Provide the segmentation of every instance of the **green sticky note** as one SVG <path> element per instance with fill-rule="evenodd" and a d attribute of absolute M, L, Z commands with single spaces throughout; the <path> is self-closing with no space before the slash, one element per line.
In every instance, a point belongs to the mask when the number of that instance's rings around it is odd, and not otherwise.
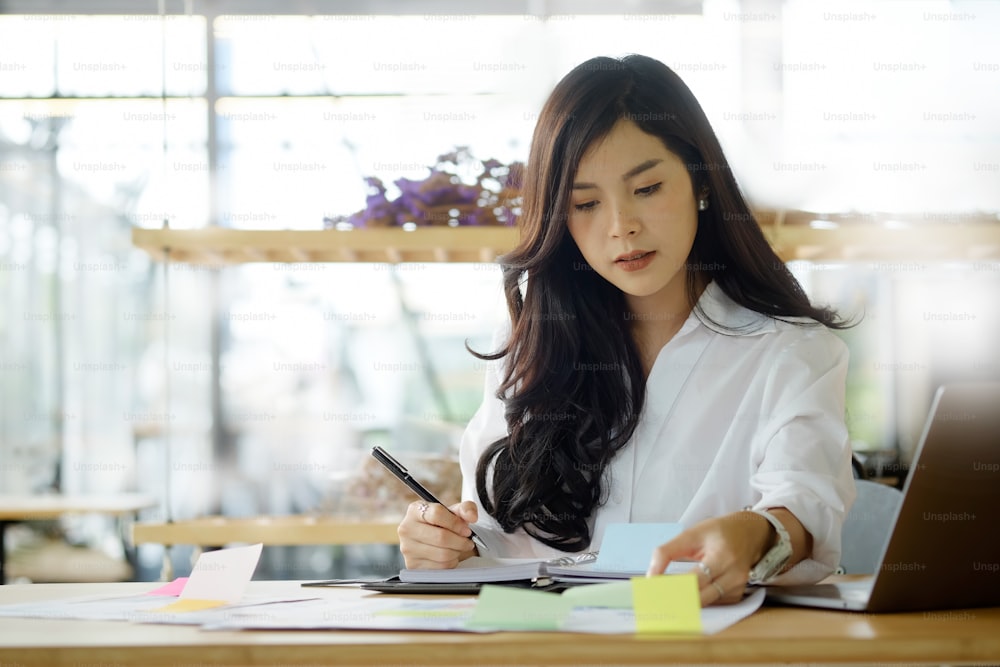
<path fill-rule="evenodd" d="M 501 586 L 483 585 L 471 617 L 466 625 L 470 628 L 508 630 L 558 630 L 572 608 L 571 604 L 560 595 L 539 591 Z"/>
<path fill-rule="evenodd" d="M 562 593 L 562 597 L 570 602 L 572 607 L 601 607 L 606 608 L 629 609 L 633 608 L 632 587 L 631 581 L 620 581 L 607 583 L 580 585 L 569 589 Z"/>
<path fill-rule="evenodd" d="M 701 633 L 701 604 L 696 574 L 650 576 L 631 578 L 633 600 L 637 633 Z"/>

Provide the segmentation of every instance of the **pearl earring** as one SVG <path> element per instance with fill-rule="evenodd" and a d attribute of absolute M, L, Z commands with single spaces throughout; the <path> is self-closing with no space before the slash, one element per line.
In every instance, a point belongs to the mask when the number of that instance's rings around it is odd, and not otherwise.
<path fill-rule="evenodd" d="M 709 205 L 707 198 L 703 198 L 698 201 L 698 211 L 704 211 L 708 209 Z"/>

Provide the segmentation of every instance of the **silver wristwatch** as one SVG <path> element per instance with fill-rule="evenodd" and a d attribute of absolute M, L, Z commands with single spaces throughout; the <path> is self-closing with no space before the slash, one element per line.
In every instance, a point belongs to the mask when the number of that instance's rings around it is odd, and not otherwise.
<path fill-rule="evenodd" d="M 791 558 L 793 551 L 790 536 L 780 520 L 768 511 L 747 509 L 765 518 L 774 527 L 778 537 L 777 541 L 750 570 L 748 583 L 752 585 L 765 584 L 778 575 L 783 569 Z"/>

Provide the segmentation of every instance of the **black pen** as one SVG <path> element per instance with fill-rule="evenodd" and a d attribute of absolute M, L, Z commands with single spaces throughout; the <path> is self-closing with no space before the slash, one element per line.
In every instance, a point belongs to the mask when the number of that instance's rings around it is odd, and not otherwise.
<path fill-rule="evenodd" d="M 405 467 L 379 446 L 374 446 L 372 450 L 372 456 L 422 499 L 426 502 L 440 504 L 447 509 L 434 495 L 414 478 Z M 482 552 L 488 549 L 482 539 L 470 528 L 472 540 Z"/>

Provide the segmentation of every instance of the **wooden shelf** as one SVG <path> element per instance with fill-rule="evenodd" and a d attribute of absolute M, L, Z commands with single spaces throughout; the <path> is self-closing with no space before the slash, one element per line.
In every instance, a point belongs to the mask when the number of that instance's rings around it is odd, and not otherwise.
<path fill-rule="evenodd" d="M 255 262 L 293 263 L 298 262 L 363 262 L 386 263 L 415 262 L 493 262 L 497 256 L 513 248 L 517 240 L 517 228 L 496 226 L 492 227 L 436 227 L 405 231 L 400 228 L 379 228 L 344 231 L 327 230 L 307 231 L 265 230 L 240 230 L 214 227 L 186 230 L 171 230 L 132 228 L 133 245 L 145 250 L 158 261 L 168 258 L 172 262 L 206 265 L 222 265 Z"/>
<path fill-rule="evenodd" d="M 164 523 L 145 522 L 132 524 L 133 544 L 153 543 L 167 545 L 221 546 L 232 543 L 261 543 L 267 545 L 392 544 L 398 543 L 397 526 L 399 521 L 358 521 L 322 516 L 293 515 L 292 516 L 237 518 L 215 516 Z"/>
<path fill-rule="evenodd" d="M 0 520 L 7 521 L 48 520 L 71 514 L 87 514 L 126 515 L 157 505 L 157 500 L 150 495 L 135 493 L 119 493 L 117 494 L 92 494 L 74 495 L 70 494 L 0 495 Z"/>
<path fill-rule="evenodd" d="M 1000 259 L 1000 219 L 995 215 L 970 215 L 964 214 L 928 216 L 880 214 L 873 215 L 847 214 L 827 215 L 798 211 L 761 216 L 762 230 L 779 256 L 784 260 L 841 261 L 988 261 Z"/>
<path fill-rule="evenodd" d="M 415 262 L 491 262 L 515 246 L 518 236 L 517 228 L 499 227 L 436 227 L 405 231 L 399 228 L 380 228 L 338 231 L 241 230 L 215 227 L 181 230 L 132 228 L 133 245 L 147 251 L 155 260 L 211 266 L 261 262 L 289 263 L 306 262 L 363 262 L 386 263 Z M 766 237 L 783 260 L 843 261 L 1000 261 L 1000 222 L 989 216 L 956 224 L 912 222 L 895 218 L 860 221 L 846 216 L 822 218 L 805 212 L 758 214 Z M 817 229 L 816 219 L 824 220 Z"/>

